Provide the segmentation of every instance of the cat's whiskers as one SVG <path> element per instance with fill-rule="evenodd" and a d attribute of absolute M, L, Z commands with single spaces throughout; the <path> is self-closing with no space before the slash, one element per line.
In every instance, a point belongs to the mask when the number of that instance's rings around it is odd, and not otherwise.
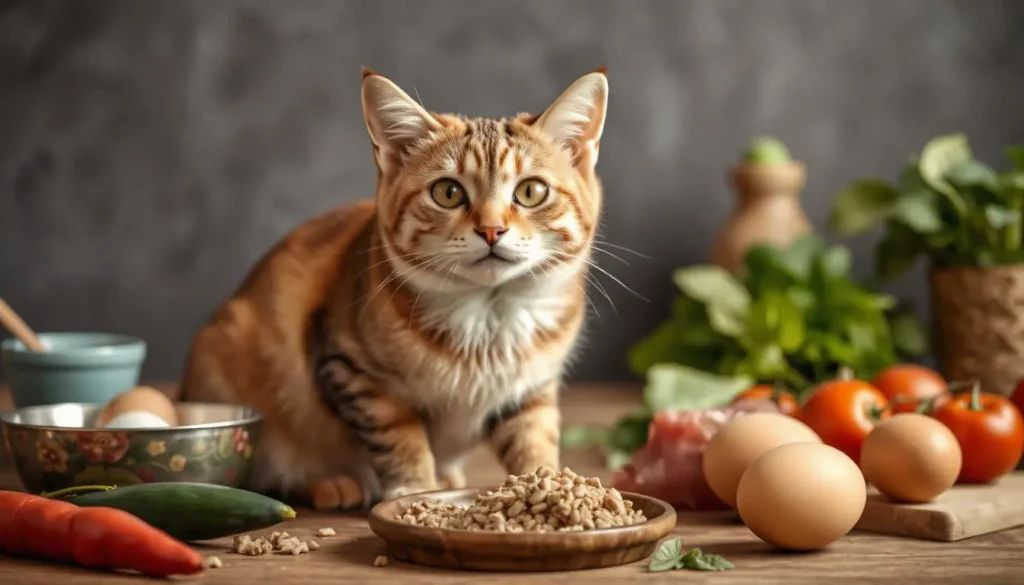
<path fill-rule="evenodd" d="M 623 246 L 611 243 L 607 241 L 595 238 L 593 241 L 593 244 L 598 244 L 606 246 L 627 252 L 635 255 L 639 257 L 644 259 L 651 260 L 651 257 L 630 248 Z"/>
<path fill-rule="evenodd" d="M 417 294 L 410 314 L 409 325 L 408 330 L 409 328 L 410 333 L 417 317 L 416 312 L 419 300 L 426 289 L 421 287 Z M 445 261 L 446 262 L 436 269 L 437 272 L 442 272 L 448 265 L 453 265 L 453 269 L 449 270 L 442 284 L 442 288 L 454 269 L 458 265 L 459 261 L 457 260 L 450 259 Z"/>
<path fill-rule="evenodd" d="M 428 263 L 444 256 L 432 255 L 417 264 L 415 260 L 402 270 L 395 269 L 380 283 L 366 300 L 363 307 L 364 312 L 369 307 L 373 299 L 392 282 L 396 279 L 414 272 Z M 402 287 L 398 286 L 395 292 Z M 363 300 L 360 298 L 358 302 Z"/>
<path fill-rule="evenodd" d="M 404 271 L 402 276 L 404 276 L 403 280 L 395 288 L 388 300 L 389 305 L 399 290 L 408 286 L 410 280 L 417 270 L 426 270 L 428 269 L 439 261 L 445 260 L 446 256 L 438 254 L 433 256 L 429 261 L 420 264 L 413 269 Z M 419 287 L 413 287 L 416 288 L 420 288 L 420 294 L 422 294 L 423 289 Z"/>
<path fill-rule="evenodd" d="M 609 277 L 627 291 L 634 295 L 645 302 L 651 302 L 647 298 L 641 295 L 633 289 L 624 283 L 618 278 L 592 261 L 582 256 L 569 254 L 564 252 L 556 251 L 551 252 L 557 256 L 572 260 L 579 260 Z"/>
<path fill-rule="evenodd" d="M 609 251 L 603 249 L 593 244 L 592 243 L 591 247 L 594 251 L 603 253 L 610 256 L 615 259 L 618 260 L 627 266 L 630 266 L 629 262 L 617 255 Z"/>
<path fill-rule="evenodd" d="M 585 300 L 593 309 L 595 314 L 599 320 L 603 320 L 599 310 L 583 285 L 577 283 L 576 285 L 580 288 Z M 548 259 L 535 266 L 540 269 L 546 278 L 551 277 L 546 268 L 549 265 L 553 265 L 552 259 Z M 585 279 L 589 282 L 595 282 L 586 273 L 582 273 Z M 608 298 L 610 306 L 612 306 L 613 312 L 617 312 L 609 297 L 607 297 L 607 293 L 605 293 L 606 298 Z"/>
<path fill-rule="evenodd" d="M 384 259 L 369 266 L 359 273 L 357 276 L 361 276 L 373 269 L 377 267 L 395 260 L 400 260 L 413 259 L 414 261 L 419 258 L 423 258 L 434 255 L 429 253 L 425 254 L 421 252 L 414 252 L 405 254 L 391 256 L 389 257 L 386 253 Z"/>

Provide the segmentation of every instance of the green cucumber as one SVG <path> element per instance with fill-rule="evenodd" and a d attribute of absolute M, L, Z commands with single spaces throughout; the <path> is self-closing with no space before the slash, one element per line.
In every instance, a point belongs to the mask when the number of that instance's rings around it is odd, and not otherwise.
<path fill-rule="evenodd" d="M 285 504 L 274 499 L 254 492 L 218 485 L 184 482 L 163 482 L 112 487 L 108 486 L 86 486 L 70 488 L 43 495 L 52 498 L 60 498 L 79 506 L 116 508 L 131 513 L 151 525 L 182 541 L 208 540 L 268 527 L 295 517 L 295 511 Z"/>

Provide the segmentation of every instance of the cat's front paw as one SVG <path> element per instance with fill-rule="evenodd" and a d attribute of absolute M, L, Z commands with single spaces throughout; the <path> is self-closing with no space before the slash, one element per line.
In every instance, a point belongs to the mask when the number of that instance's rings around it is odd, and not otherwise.
<path fill-rule="evenodd" d="M 437 489 L 437 484 L 403 484 L 390 487 L 383 490 L 383 497 L 385 500 L 432 491 Z"/>
<path fill-rule="evenodd" d="M 367 505 L 369 500 L 366 490 L 352 477 L 345 475 L 340 475 L 314 482 L 308 487 L 315 510 L 326 510 L 335 509 L 348 510 Z"/>
<path fill-rule="evenodd" d="M 466 477 L 463 469 L 454 467 L 443 470 L 439 483 L 441 489 L 461 489 L 466 487 L 467 483 Z"/>

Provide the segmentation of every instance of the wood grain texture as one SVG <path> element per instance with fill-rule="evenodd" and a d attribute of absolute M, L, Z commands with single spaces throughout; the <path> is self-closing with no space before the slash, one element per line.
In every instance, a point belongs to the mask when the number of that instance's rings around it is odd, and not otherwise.
<path fill-rule="evenodd" d="M 1024 473 L 1016 472 L 991 485 L 977 486 L 955 486 L 930 503 L 911 505 L 892 502 L 874 490 L 870 490 L 864 514 L 857 525 L 858 529 L 877 533 L 939 541 L 956 541 L 1024 525 Z"/>
<path fill-rule="evenodd" d="M 1024 527 L 953 543 L 928 541 L 855 532 L 822 551 L 802 554 L 780 553 L 757 539 L 729 513 L 680 513 L 672 536 L 681 537 L 686 547 L 699 547 L 710 553 L 723 554 L 737 565 L 735 570 L 712 574 L 688 572 L 648 573 L 644 562 L 582 572 L 490 574 L 423 567 L 391 559 L 387 567 L 373 567 L 375 556 L 388 554 L 385 543 L 372 533 L 363 514 L 326 514 L 300 509 L 296 519 L 280 526 L 305 540 L 321 527 L 332 527 L 338 532 L 336 537 L 320 539 L 322 550 L 298 556 L 245 557 L 228 552 L 231 539 L 214 540 L 202 547 L 203 553 L 220 556 L 225 567 L 210 571 L 199 581 L 206 585 L 247 585 L 251 583 L 273 583 L 277 585 L 331 583 L 399 583 L 403 585 L 454 584 L 477 585 L 483 577 L 492 585 L 527 583 L 584 583 L 588 585 L 609 585 L 638 580 L 655 585 L 686 583 L 712 583 L 716 585 L 844 583 L 924 583 L 935 584 L 976 583 L 990 585 L 1024 583 Z M 21 585 L 60 585 L 151 584 L 155 581 L 25 560 L 0 557 L 0 582 Z M 579 387 L 568 392 L 564 398 L 566 424 L 585 422 L 610 422 L 637 403 L 640 395 L 633 389 L 609 387 Z M 506 476 L 485 448 L 475 452 L 468 462 L 470 482 L 473 486 L 498 485 Z M 563 462 L 578 472 L 608 480 L 597 454 L 566 452 Z M 7 465 L 0 474 L 0 489 L 16 489 L 16 480 Z M 6 398 L 0 391 L 0 410 Z"/>
<path fill-rule="evenodd" d="M 389 553 L 396 558 L 421 565 L 458 569 L 513 572 L 541 572 L 592 569 L 621 565 L 643 560 L 653 553 L 659 540 L 671 532 L 676 526 L 676 513 L 669 505 L 657 499 L 623 491 L 623 499 L 632 501 L 635 508 L 643 511 L 648 521 L 637 525 L 596 531 L 560 533 L 521 533 L 445 530 L 414 526 L 393 519 L 424 495 L 414 495 L 380 503 L 371 510 L 368 520 L 372 531 L 386 541 Z M 462 506 L 470 506 L 480 489 L 436 491 L 428 498 Z"/>

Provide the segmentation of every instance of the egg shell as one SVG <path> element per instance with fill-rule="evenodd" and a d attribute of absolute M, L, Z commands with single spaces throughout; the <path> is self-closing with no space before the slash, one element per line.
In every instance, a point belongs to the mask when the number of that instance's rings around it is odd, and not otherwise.
<path fill-rule="evenodd" d="M 789 416 L 777 413 L 753 413 L 732 420 L 712 436 L 705 448 L 702 464 L 704 475 L 709 486 L 719 499 L 735 509 L 737 489 L 744 472 L 751 463 L 767 451 L 784 444 L 803 442 L 821 443 L 821 439 L 809 426 Z"/>
<path fill-rule="evenodd" d="M 96 421 L 97 426 L 104 427 L 121 414 L 132 412 L 146 412 L 156 416 L 163 420 L 170 426 L 178 426 L 177 412 L 174 403 L 162 392 L 154 388 L 146 386 L 137 386 L 114 397 L 102 410 L 99 414 Z"/>
<path fill-rule="evenodd" d="M 790 443 L 775 448 L 763 454 L 748 467 L 739 484 L 737 495 L 737 509 L 742 520 L 757 537 L 779 548 L 794 550 L 813 550 L 825 547 L 848 533 L 861 517 L 866 503 L 866 483 L 858 466 L 842 451 L 822 443 Z"/>
<path fill-rule="evenodd" d="M 165 420 L 154 414 L 148 412 L 138 411 L 120 413 L 104 425 L 105 428 L 166 428 L 170 426 Z"/>
<path fill-rule="evenodd" d="M 961 448 L 955 435 L 941 422 L 925 415 L 913 413 L 900 413 L 878 424 L 867 437 L 862 446 L 860 466 L 866 479 L 884 495 L 894 500 L 912 503 L 922 503 L 931 501 L 954 485 L 961 470 L 963 460 Z"/>

